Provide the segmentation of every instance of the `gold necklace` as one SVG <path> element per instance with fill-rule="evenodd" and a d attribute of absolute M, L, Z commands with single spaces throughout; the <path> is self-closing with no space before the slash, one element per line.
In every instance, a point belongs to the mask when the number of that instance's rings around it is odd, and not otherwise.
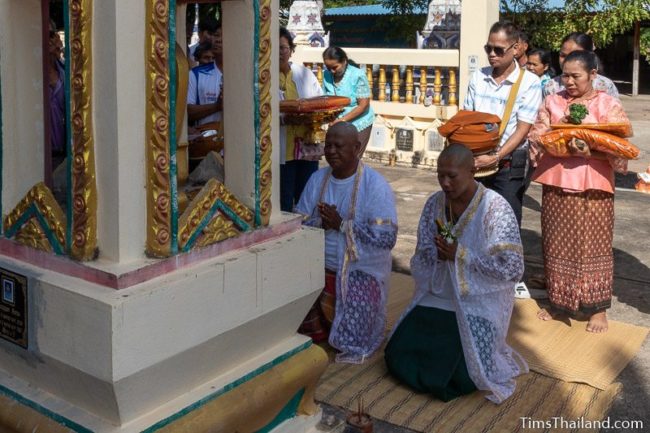
<path fill-rule="evenodd" d="M 451 204 L 451 201 L 449 201 L 448 204 L 448 210 L 449 216 L 448 221 L 453 225 L 455 225 L 457 221 L 454 218 L 453 212 Z"/>

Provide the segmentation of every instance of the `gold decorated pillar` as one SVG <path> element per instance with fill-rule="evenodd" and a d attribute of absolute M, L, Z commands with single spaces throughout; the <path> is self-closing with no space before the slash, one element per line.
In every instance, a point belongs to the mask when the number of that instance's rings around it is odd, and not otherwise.
<path fill-rule="evenodd" d="M 409 65 L 406 69 L 405 88 L 405 103 L 413 103 L 413 91 L 414 87 L 413 78 L 413 66 Z"/>
<path fill-rule="evenodd" d="M 420 69 L 420 80 L 419 84 L 420 88 L 420 97 L 418 102 L 419 104 L 423 104 L 425 100 L 427 88 L 427 67 L 425 66 L 421 66 Z"/>
<path fill-rule="evenodd" d="M 378 100 L 381 101 L 385 101 L 386 99 L 386 94 L 385 90 L 386 82 L 386 66 L 384 65 L 380 65 L 379 67 L 378 90 Z"/>
<path fill-rule="evenodd" d="M 434 105 L 440 105 L 441 101 L 442 84 L 441 73 L 441 69 L 442 68 L 436 67 L 434 71 L 434 92 L 433 101 Z"/>
<path fill-rule="evenodd" d="M 391 101 L 394 102 L 399 102 L 400 99 L 399 94 L 400 86 L 399 67 L 395 64 L 392 68 L 392 82 Z"/>
<path fill-rule="evenodd" d="M 457 89 L 456 70 L 453 68 L 449 68 L 449 79 L 448 86 L 449 90 L 448 101 L 447 105 L 457 105 L 458 102 L 457 97 Z"/>

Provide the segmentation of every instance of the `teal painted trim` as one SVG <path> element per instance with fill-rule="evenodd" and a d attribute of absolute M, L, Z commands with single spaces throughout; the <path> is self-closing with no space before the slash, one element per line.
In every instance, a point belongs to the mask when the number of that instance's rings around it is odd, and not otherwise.
<path fill-rule="evenodd" d="M 240 230 L 245 231 L 249 231 L 252 227 L 238 216 L 233 210 L 224 203 L 219 200 L 221 203 L 219 209 L 223 212 L 237 225 Z"/>
<path fill-rule="evenodd" d="M 168 58 L 169 82 L 169 149 L 170 159 L 169 164 L 171 219 L 171 254 L 178 254 L 178 215 L 177 164 L 176 110 L 177 86 L 177 80 L 176 57 L 175 51 L 176 47 L 176 0 L 169 0 L 168 8 L 169 12 L 168 30 L 169 48 Z"/>
<path fill-rule="evenodd" d="M 261 179 L 260 166 L 261 162 L 260 119 L 260 96 L 259 73 L 259 56 L 260 34 L 260 19 L 259 0 L 253 0 L 254 14 L 254 45 L 253 54 L 254 76 L 253 80 L 254 112 L 255 151 L 255 164 L 254 168 L 255 176 L 255 217 L 254 221 L 257 226 L 261 225 L 261 206 L 260 185 Z"/>
<path fill-rule="evenodd" d="M 268 425 L 257 431 L 254 433 L 268 433 L 281 424 L 285 421 L 295 417 L 297 413 L 298 408 L 306 389 L 302 388 L 292 398 L 282 409 L 278 414 Z"/>
<path fill-rule="evenodd" d="M 163 420 L 142 431 L 141 433 L 152 433 L 174 422 L 193 411 L 198 409 L 213 400 L 228 392 L 249 381 L 270 369 L 308 348 L 312 345 L 312 341 L 308 341 L 302 345 L 282 355 L 270 362 L 261 366 L 252 372 L 229 384 L 217 391 L 205 397 Z"/>
<path fill-rule="evenodd" d="M 219 210 L 226 214 L 238 227 L 242 231 L 250 231 L 250 226 L 245 222 L 221 200 L 219 198 L 212 206 L 208 213 L 204 217 L 200 223 L 196 228 L 181 251 L 186 252 L 191 249 L 203 230 L 212 219 L 217 211 Z"/>
<path fill-rule="evenodd" d="M 37 403 L 24 397 L 17 393 L 1 385 L 0 386 L 0 394 L 4 395 L 13 400 L 36 411 L 41 414 L 66 427 L 77 433 L 93 433 L 92 431 L 63 416 L 59 415 Z"/>
<path fill-rule="evenodd" d="M 63 255 L 65 252 L 65 250 L 58 240 L 49 226 L 47 222 L 40 212 L 36 206 L 32 203 L 33 210 L 36 217 L 45 233 L 48 240 L 54 251 L 58 255 Z"/>
<path fill-rule="evenodd" d="M 31 218 L 35 217 L 44 231 L 49 242 L 56 254 L 62 255 L 66 252 L 58 240 L 49 226 L 47 222 L 33 202 L 27 209 L 26 212 L 21 215 L 17 222 L 7 229 L 6 236 L 9 238 L 13 237 L 22 226 Z"/>
<path fill-rule="evenodd" d="M 71 119 L 71 68 L 70 61 L 71 57 L 70 42 L 70 33 L 69 0 L 64 0 L 63 3 L 65 50 L 65 96 L 66 105 L 65 110 L 66 132 L 67 165 L 66 168 L 67 184 L 66 211 L 66 250 L 69 251 L 72 247 L 73 208 L 73 193 L 72 170 L 73 148 L 73 143 Z"/>
<path fill-rule="evenodd" d="M 34 216 L 32 206 L 29 206 L 24 214 L 23 213 L 15 224 L 7 228 L 6 235 L 9 238 L 14 237 L 17 232 L 28 220 Z"/>

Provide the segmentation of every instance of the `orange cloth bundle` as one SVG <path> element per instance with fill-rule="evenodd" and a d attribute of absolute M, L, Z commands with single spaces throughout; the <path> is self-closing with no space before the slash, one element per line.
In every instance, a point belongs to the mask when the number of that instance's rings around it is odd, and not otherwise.
<path fill-rule="evenodd" d="M 619 137 L 630 137 L 633 135 L 631 123 L 583 123 L 578 126 L 574 124 L 563 124 L 551 124 L 551 129 L 573 129 L 577 128 L 597 130 L 615 135 Z"/>
<path fill-rule="evenodd" d="M 540 136 L 540 143 L 551 155 L 560 157 L 571 156 L 567 144 L 574 138 L 580 139 L 587 143 L 591 150 L 602 152 L 618 157 L 626 159 L 636 159 L 639 154 L 639 149 L 627 140 L 616 135 L 596 129 L 578 127 L 555 129 Z"/>
<path fill-rule="evenodd" d="M 335 96 L 319 96 L 317 97 L 296 99 L 280 101 L 280 112 L 285 113 L 293 113 L 297 114 L 302 113 L 307 113 L 340 109 L 344 108 L 350 104 L 351 100 L 347 97 Z"/>

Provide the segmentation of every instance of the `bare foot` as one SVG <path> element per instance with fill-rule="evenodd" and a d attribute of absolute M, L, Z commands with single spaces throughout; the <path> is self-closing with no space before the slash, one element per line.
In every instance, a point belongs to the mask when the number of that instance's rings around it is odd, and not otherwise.
<path fill-rule="evenodd" d="M 594 314 L 591 316 L 586 327 L 587 332 L 598 333 L 602 333 L 607 332 L 608 328 L 608 323 L 605 310 Z"/>
<path fill-rule="evenodd" d="M 553 319 L 553 317 L 551 313 L 547 310 L 543 308 L 537 312 L 537 318 L 544 321 L 548 321 Z"/>

